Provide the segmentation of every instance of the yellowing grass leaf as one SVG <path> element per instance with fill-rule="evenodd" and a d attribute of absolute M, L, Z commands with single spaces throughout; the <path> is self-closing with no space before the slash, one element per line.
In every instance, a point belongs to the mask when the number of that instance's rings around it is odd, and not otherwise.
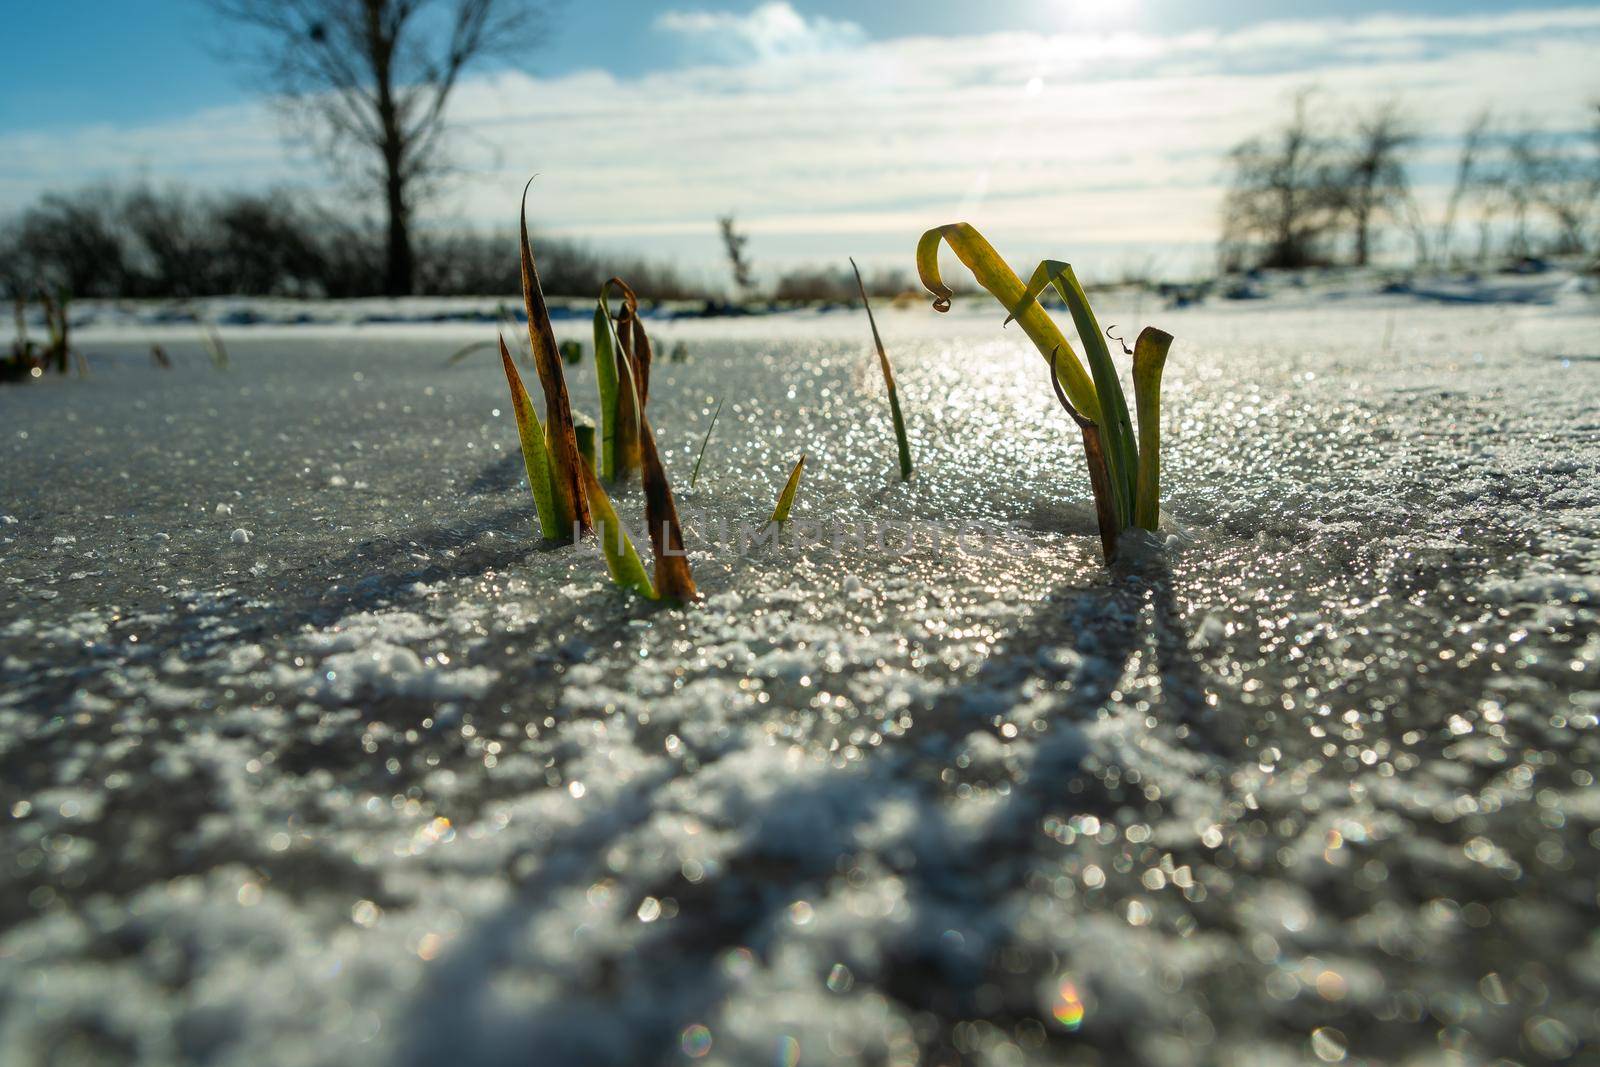
<path fill-rule="evenodd" d="M 779 497 L 768 523 L 782 524 L 788 520 L 807 457 L 803 454 L 795 465 Z"/>
<path fill-rule="evenodd" d="M 524 386 L 502 337 L 498 344 L 512 399 L 512 409 L 516 420 L 529 486 L 535 502 L 540 532 L 548 540 L 570 539 L 571 515 L 561 510 L 552 487 L 552 466 L 543 429 L 534 410 L 531 399 Z"/>
<path fill-rule="evenodd" d="M 1067 340 L 1042 306 L 1035 301 L 1024 304 L 1025 287 L 1020 279 L 983 236 L 968 223 L 955 223 L 928 230 L 919 241 L 916 258 L 920 280 L 933 296 L 935 310 L 948 311 L 955 292 L 943 283 L 938 264 L 938 255 L 941 244 L 947 243 L 983 287 L 992 294 L 1019 324 L 1047 362 L 1052 362 L 1052 353 L 1059 350 L 1061 357 L 1054 365 L 1066 392 L 1079 410 L 1092 420 L 1099 422 L 1101 415 L 1099 402 L 1092 382 Z"/>
<path fill-rule="evenodd" d="M 656 599 L 656 591 L 645 568 L 607 495 L 590 467 L 580 462 L 580 473 L 593 510 L 596 531 L 602 553 L 613 581 L 650 599 Z"/>

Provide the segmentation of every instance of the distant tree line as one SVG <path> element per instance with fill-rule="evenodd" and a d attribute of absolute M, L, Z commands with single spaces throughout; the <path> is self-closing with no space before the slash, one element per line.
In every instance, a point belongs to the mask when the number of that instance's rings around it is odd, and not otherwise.
<path fill-rule="evenodd" d="M 1582 135 L 1549 133 L 1529 124 L 1500 122 L 1486 109 L 1463 130 L 1451 186 L 1441 214 L 1431 219 L 1417 200 L 1409 174 L 1410 158 L 1422 140 L 1416 123 L 1393 101 L 1385 102 L 1340 124 L 1327 118 L 1324 98 L 1308 90 L 1297 94 L 1287 120 L 1277 129 L 1239 144 L 1229 153 L 1230 188 L 1225 201 L 1219 260 L 1226 271 L 1252 267 L 1297 268 L 1346 262 L 1363 267 L 1372 261 L 1383 233 L 1399 234 L 1417 265 L 1443 267 L 1468 261 L 1487 263 L 1494 255 L 1518 259 L 1542 255 L 1598 255 L 1600 249 L 1600 104 L 1590 111 L 1591 128 Z"/>
<path fill-rule="evenodd" d="M 386 225 L 353 218 L 288 192 L 198 194 L 179 189 L 93 187 L 46 195 L 0 227 L 0 284 L 16 295 L 63 290 L 76 297 L 184 298 L 218 295 L 353 297 L 380 295 L 390 291 Z M 414 243 L 415 291 L 426 295 L 500 295 L 520 291 L 516 234 L 515 233 L 419 232 Z M 705 299 L 706 288 L 686 282 L 673 267 L 635 257 L 604 254 L 573 240 L 535 238 L 542 284 L 552 296 L 594 296 L 608 277 L 619 275 L 651 299 Z"/>
<path fill-rule="evenodd" d="M 387 295 L 390 288 L 387 223 L 359 218 L 291 192 L 201 194 L 179 188 L 96 186 L 46 195 L 0 225 L 0 288 L 5 296 L 27 298 L 64 292 L 73 297 L 177 299 L 226 295 L 339 298 Z M 608 278 L 622 276 L 640 295 L 652 300 L 720 301 L 722 293 L 657 260 L 599 251 L 579 241 L 533 235 L 542 285 L 549 296 L 594 297 Z M 516 233 L 440 229 L 417 231 L 413 241 L 414 291 L 421 295 L 510 295 L 521 291 Z M 744 299 L 804 303 L 853 303 L 858 297 L 849 266 L 796 268 L 779 275 L 770 289 L 757 286 L 747 261 L 737 284 Z M 867 288 L 873 295 L 896 296 L 911 285 L 905 272 L 883 271 L 867 275 Z"/>

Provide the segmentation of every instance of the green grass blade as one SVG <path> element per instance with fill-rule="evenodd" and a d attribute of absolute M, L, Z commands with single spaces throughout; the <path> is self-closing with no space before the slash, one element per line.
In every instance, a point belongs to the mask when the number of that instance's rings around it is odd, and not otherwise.
<path fill-rule="evenodd" d="M 642 368 L 637 358 L 637 319 L 625 311 L 624 320 L 616 325 L 627 328 L 626 337 L 618 330 L 617 369 L 618 382 L 617 421 L 617 477 L 625 479 L 641 469 L 642 459 L 640 420 L 644 409 Z"/>
<path fill-rule="evenodd" d="M 640 419 L 646 397 L 648 365 L 650 353 L 649 343 L 638 317 L 638 300 L 632 289 L 622 279 L 614 277 L 607 280 L 600 293 L 594 325 L 597 383 L 600 393 L 602 414 L 601 425 L 604 453 L 600 474 L 607 482 L 626 478 L 641 467 Z M 614 286 L 623 298 L 623 311 L 614 320 L 610 311 L 608 296 Z"/>
<path fill-rule="evenodd" d="M 768 523 L 785 523 L 789 518 L 806 460 L 806 455 L 802 454 L 792 470 L 786 484 L 779 497 Z"/>
<path fill-rule="evenodd" d="M 625 478 L 642 469 L 642 453 L 640 420 L 646 405 L 648 392 L 648 372 L 651 353 L 648 338 L 641 322 L 636 294 L 621 278 L 613 277 L 607 281 L 607 287 L 616 287 L 624 298 L 621 311 L 612 323 L 619 385 L 617 403 L 617 477 Z"/>
<path fill-rule="evenodd" d="M 1133 381 L 1138 421 L 1139 457 L 1134 519 L 1136 525 L 1151 531 L 1158 529 L 1160 513 L 1160 413 L 1162 372 L 1173 337 L 1162 330 L 1147 326 L 1136 339 L 1133 360 Z"/>
<path fill-rule="evenodd" d="M 912 472 L 912 459 L 892 368 L 881 339 L 859 269 L 851 256 L 850 261 L 858 283 L 858 287 L 867 315 L 889 399 L 894 430 L 897 442 L 901 481 L 908 481 Z"/>
<path fill-rule="evenodd" d="M 1003 305 L 1023 329 L 1047 363 L 1054 363 L 1055 371 L 1076 407 L 1093 421 L 1101 422 L 1101 409 L 1095 386 L 1070 344 L 1043 307 L 1036 301 L 1024 302 L 1025 286 L 1012 269 L 976 229 L 963 222 L 932 228 L 919 239 L 916 258 L 918 272 L 923 285 L 933 294 L 935 310 L 948 311 L 955 292 L 943 283 L 938 266 L 938 255 L 941 244 L 947 243 L 980 284 Z M 1059 351 L 1060 359 L 1053 361 L 1052 353 Z"/>
<path fill-rule="evenodd" d="M 632 590 L 649 599 L 657 599 L 656 590 L 644 565 L 609 499 L 590 466 L 580 461 L 581 470 L 601 550 L 611 577 L 616 584 Z"/>
<path fill-rule="evenodd" d="M 719 398 L 717 405 L 702 441 L 691 475 L 691 490 L 695 486 L 707 446 L 721 409 L 723 400 Z"/>
<path fill-rule="evenodd" d="M 1097 394 L 1101 403 L 1101 419 L 1097 421 L 1105 449 L 1120 522 L 1124 527 L 1133 523 L 1137 462 L 1137 454 L 1132 427 L 1118 373 L 1085 292 L 1070 265 L 1061 261 L 1045 260 L 1039 265 L 1031 277 L 1015 314 L 1021 314 L 1037 303 L 1045 288 L 1054 286 L 1068 308 L 1085 349 Z"/>
<path fill-rule="evenodd" d="M 540 423 L 531 400 L 512 361 L 509 350 L 501 338 L 499 348 L 512 399 L 512 406 L 517 425 L 528 481 L 535 503 L 541 535 L 548 540 L 557 541 L 570 539 L 571 516 L 561 508 L 554 490 L 552 478 L 553 465 L 549 453 L 544 429 Z"/>
<path fill-rule="evenodd" d="M 596 463 L 595 438 L 595 427 L 590 422 L 575 422 L 574 429 L 579 455 L 592 466 Z"/>
<path fill-rule="evenodd" d="M 618 385 L 617 362 L 613 346 L 611 319 L 603 287 L 595 312 L 593 326 L 596 378 L 599 397 L 600 425 L 600 477 L 608 482 L 616 479 Z"/>

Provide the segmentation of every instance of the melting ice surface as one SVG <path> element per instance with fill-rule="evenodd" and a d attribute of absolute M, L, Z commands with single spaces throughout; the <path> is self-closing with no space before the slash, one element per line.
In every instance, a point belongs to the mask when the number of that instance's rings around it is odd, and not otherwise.
<path fill-rule="evenodd" d="M 502 379 L 493 358 L 444 367 L 472 327 L 263 327 L 230 334 L 231 371 L 213 372 L 193 337 L 164 338 L 178 369 L 150 368 L 138 330 L 83 335 L 95 376 L 0 393 L 0 818 L 0 1062 L 593 1064 L 1555 1062 L 1592 1053 L 1600 1033 L 1597 923 L 1600 414 L 1594 307 L 1446 308 L 1384 302 L 1160 311 L 1109 301 L 1105 322 L 1154 321 L 1179 337 L 1168 368 L 1168 509 L 1192 539 L 1109 574 L 1100 564 L 1079 447 L 1024 339 L 975 299 L 943 319 L 921 310 L 882 314 L 917 457 L 917 480 L 902 486 L 865 321 L 846 314 L 656 326 L 658 352 L 684 341 L 690 360 L 656 366 L 651 409 L 684 509 L 702 605 L 656 610 L 611 588 L 594 548 L 538 546 Z M 787 535 L 743 552 L 715 542 L 742 522 L 758 526 L 799 452 L 811 455 L 794 515 L 871 536 Z M 727 400 L 695 492 L 686 476 L 717 397 Z M 576 406 L 593 412 L 593 379 L 572 371 Z"/>

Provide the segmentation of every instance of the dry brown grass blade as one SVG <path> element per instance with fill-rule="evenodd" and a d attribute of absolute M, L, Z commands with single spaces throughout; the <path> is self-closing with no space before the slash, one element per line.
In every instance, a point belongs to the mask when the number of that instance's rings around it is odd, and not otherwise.
<path fill-rule="evenodd" d="M 858 290 L 866 312 L 891 408 L 891 416 L 897 444 L 901 481 L 910 480 L 913 467 L 904 421 L 898 398 L 897 388 L 891 365 L 879 333 L 860 271 L 852 256 L 850 262 L 858 284 Z"/>
<path fill-rule="evenodd" d="M 571 409 L 560 357 L 531 249 L 526 220 L 526 195 L 532 181 L 531 177 L 524 190 L 519 219 L 521 277 L 531 347 L 546 402 L 547 414 L 545 422 L 552 457 L 554 490 L 570 505 L 568 509 L 583 536 L 592 532 L 593 523 L 583 476 Z"/>
<path fill-rule="evenodd" d="M 1082 435 L 1092 491 L 1094 497 L 1104 559 L 1109 564 L 1115 554 L 1120 526 L 1116 517 L 1116 510 L 1103 443 L 1097 424 L 1080 413 L 1067 396 L 1061 384 L 1057 364 L 1060 349 L 1052 351 L 1051 382 L 1059 402 L 1078 426 Z"/>
<path fill-rule="evenodd" d="M 68 351 L 66 310 L 49 292 L 42 292 L 41 296 L 47 328 L 50 338 L 45 357 L 47 362 L 53 362 L 58 373 L 66 374 L 68 366 Z"/>
<path fill-rule="evenodd" d="M 683 601 L 697 600 L 698 595 L 686 556 L 680 522 L 670 485 L 648 419 L 641 416 L 642 479 L 646 498 L 647 522 L 654 555 L 654 584 L 659 598 Z"/>

